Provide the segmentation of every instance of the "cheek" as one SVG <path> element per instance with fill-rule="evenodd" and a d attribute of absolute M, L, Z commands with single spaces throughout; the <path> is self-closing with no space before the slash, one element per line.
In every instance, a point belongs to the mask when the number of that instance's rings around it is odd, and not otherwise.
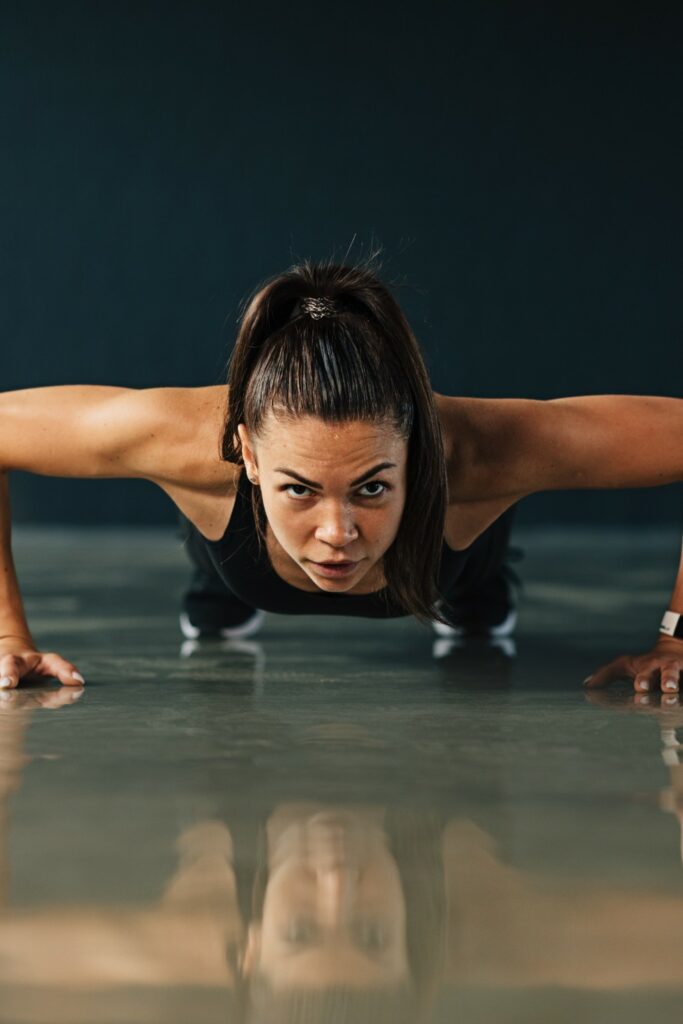
<path fill-rule="evenodd" d="M 300 862 L 282 864 L 270 878 L 267 884 L 263 907 L 263 917 L 264 927 L 268 925 L 272 926 L 285 919 L 303 906 L 308 905 L 315 894 L 314 875 Z"/>
<path fill-rule="evenodd" d="M 360 525 L 363 532 L 366 537 L 379 543 L 384 543 L 395 535 L 401 517 L 395 514 L 393 510 L 387 510 L 380 514 L 376 514 L 373 516 L 368 516 L 365 521 Z"/>

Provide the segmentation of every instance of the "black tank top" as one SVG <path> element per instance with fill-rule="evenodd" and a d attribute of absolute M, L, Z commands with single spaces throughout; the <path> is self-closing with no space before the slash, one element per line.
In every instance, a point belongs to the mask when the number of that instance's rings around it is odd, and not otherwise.
<path fill-rule="evenodd" d="M 239 475 L 234 507 L 223 537 L 215 542 L 202 537 L 216 570 L 229 588 L 237 597 L 250 606 L 269 612 L 292 614 L 319 614 L 344 615 L 377 618 L 392 618 L 406 615 L 406 611 L 387 600 L 387 588 L 364 595 L 354 595 L 324 591 L 308 592 L 287 583 L 273 569 L 264 544 L 259 547 L 252 505 L 252 485 L 243 469 Z M 457 579 L 468 557 L 469 549 L 457 552 L 443 541 L 439 575 L 439 589 L 442 594 L 448 593 Z"/>

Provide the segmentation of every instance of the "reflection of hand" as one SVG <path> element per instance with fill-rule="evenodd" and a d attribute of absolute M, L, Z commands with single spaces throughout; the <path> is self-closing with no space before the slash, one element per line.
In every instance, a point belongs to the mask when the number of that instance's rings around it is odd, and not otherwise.
<path fill-rule="evenodd" d="M 586 689 L 586 700 L 593 705 L 617 711 L 635 711 L 651 715 L 660 720 L 661 724 L 670 727 L 683 726 L 683 694 L 675 693 L 668 694 L 659 692 L 649 693 L 612 693 L 605 691 Z"/>
<path fill-rule="evenodd" d="M 598 669 L 584 682 L 589 689 L 604 687 L 617 680 L 633 680 L 635 690 L 646 692 L 657 688 L 674 693 L 679 690 L 680 677 L 683 670 L 683 641 L 668 637 L 662 637 L 649 652 L 641 655 L 622 655 Z"/>
<path fill-rule="evenodd" d="M 20 638 L 6 637 L 0 640 L 0 689 L 15 689 L 21 680 L 33 676 L 58 679 L 64 686 L 82 686 L 85 682 L 74 665 L 56 653 L 45 653 L 38 651 L 26 641 Z"/>
<path fill-rule="evenodd" d="M 74 690 L 73 686 L 68 689 L 52 689 L 42 688 L 7 691 L 0 691 L 0 715 L 7 709 L 30 709 L 35 708 L 56 709 L 73 704 L 84 694 L 83 686 Z"/>

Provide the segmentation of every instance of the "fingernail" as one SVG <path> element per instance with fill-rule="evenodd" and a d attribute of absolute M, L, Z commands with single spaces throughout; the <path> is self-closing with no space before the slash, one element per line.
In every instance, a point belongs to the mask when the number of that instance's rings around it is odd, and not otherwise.
<path fill-rule="evenodd" d="M 85 684 L 85 681 L 81 674 L 75 671 L 71 672 L 72 678 L 73 678 L 79 681 L 83 684 Z"/>
<path fill-rule="evenodd" d="M 671 691 L 676 689 L 677 688 L 677 684 L 672 680 L 667 680 L 664 684 L 664 689 Z"/>
<path fill-rule="evenodd" d="M 640 690 L 644 690 L 645 691 L 649 690 L 650 685 L 648 681 L 646 680 L 641 680 L 637 685 Z"/>
<path fill-rule="evenodd" d="M 11 678 L 7 677 L 2 677 L 0 680 L 0 688 L 9 688 L 12 682 Z"/>
<path fill-rule="evenodd" d="M 584 679 L 583 684 L 584 685 L 586 685 L 593 677 L 594 676 L 590 675 Z"/>

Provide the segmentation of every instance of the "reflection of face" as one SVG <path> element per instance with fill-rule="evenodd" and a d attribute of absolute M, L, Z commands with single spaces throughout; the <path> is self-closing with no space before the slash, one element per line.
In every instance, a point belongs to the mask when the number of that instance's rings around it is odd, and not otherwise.
<path fill-rule="evenodd" d="M 277 421 L 271 412 L 257 438 L 250 438 L 243 424 L 238 427 L 244 460 L 249 475 L 257 479 L 270 529 L 277 543 L 320 589 L 332 592 L 350 591 L 378 563 L 396 537 L 405 501 L 407 442 L 390 424 L 360 421 L 332 424 L 312 416 Z M 319 564 L 332 561 L 354 563 L 342 577 L 325 575 Z"/>
<path fill-rule="evenodd" d="M 261 922 L 250 929 L 251 960 L 275 987 L 325 987 L 337 984 L 362 987 L 396 984 L 407 976 L 405 901 L 397 866 L 387 847 L 379 812 L 363 808 L 326 808 L 321 806 L 293 805 L 276 813 L 268 823 L 269 873 Z"/>

